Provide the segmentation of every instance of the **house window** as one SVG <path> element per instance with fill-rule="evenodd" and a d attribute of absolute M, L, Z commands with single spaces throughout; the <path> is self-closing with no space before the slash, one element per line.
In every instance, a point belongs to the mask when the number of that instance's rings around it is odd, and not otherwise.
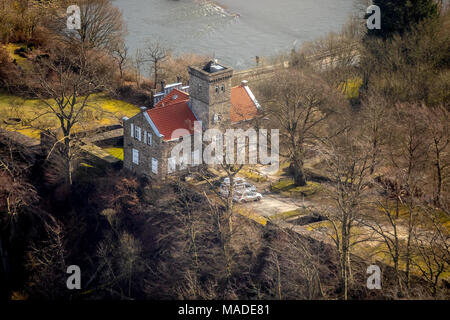
<path fill-rule="evenodd" d="M 133 148 L 132 151 L 132 161 L 133 163 L 138 165 L 139 163 L 139 150 Z"/>
<path fill-rule="evenodd" d="M 225 90 L 225 85 L 222 84 L 221 89 L 223 93 Z"/>
<path fill-rule="evenodd" d="M 147 133 L 147 144 L 151 146 L 152 144 L 152 137 L 153 137 L 152 133 L 148 132 L 150 133 Z"/>
<path fill-rule="evenodd" d="M 135 126 L 135 138 L 140 141 L 141 141 L 142 137 L 141 139 L 141 128 L 137 126 Z"/>
<path fill-rule="evenodd" d="M 154 158 L 152 158 L 152 172 L 155 174 L 159 173 L 158 172 L 158 160 Z"/>
<path fill-rule="evenodd" d="M 219 86 L 216 86 L 215 88 L 215 92 L 218 93 L 219 93 Z"/>
<path fill-rule="evenodd" d="M 202 88 L 201 84 L 198 84 L 197 88 L 199 93 L 200 93 Z"/>
<path fill-rule="evenodd" d="M 176 158 L 174 157 L 172 157 L 168 159 L 168 173 L 172 173 L 172 172 L 176 171 Z"/>
<path fill-rule="evenodd" d="M 130 133 L 131 137 L 134 137 L 134 125 L 135 124 L 131 123 L 131 128 Z"/>

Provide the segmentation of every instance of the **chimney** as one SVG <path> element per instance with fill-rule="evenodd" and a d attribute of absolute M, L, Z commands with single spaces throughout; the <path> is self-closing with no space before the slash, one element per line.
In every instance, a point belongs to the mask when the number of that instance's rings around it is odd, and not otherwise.
<path fill-rule="evenodd" d="M 177 83 L 181 83 L 182 81 L 181 76 L 177 76 L 176 79 L 177 79 Z"/>
<path fill-rule="evenodd" d="M 248 85 L 248 81 L 246 80 L 242 80 L 241 84 L 244 88 L 245 87 Z"/>
<path fill-rule="evenodd" d="M 164 92 L 165 85 L 165 81 L 163 80 L 162 79 L 160 83 L 161 85 L 161 92 Z"/>

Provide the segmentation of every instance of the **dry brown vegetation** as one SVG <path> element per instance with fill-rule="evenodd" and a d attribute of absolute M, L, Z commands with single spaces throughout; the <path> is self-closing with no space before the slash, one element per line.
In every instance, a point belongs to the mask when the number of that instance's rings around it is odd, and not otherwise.
<path fill-rule="evenodd" d="M 31 149 L 20 149 L 9 140 L 0 141 L 0 287 L 4 297 L 18 296 L 27 298 L 64 299 L 394 299 L 404 298 L 449 299 L 450 148 L 449 115 L 449 14 L 445 11 L 436 19 L 413 27 L 402 35 L 383 40 L 365 38 L 356 19 L 346 27 L 343 32 L 310 44 L 299 53 L 291 52 L 291 68 L 262 83 L 258 89 L 260 102 L 265 107 L 261 125 L 280 129 L 282 154 L 291 167 L 287 172 L 299 186 L 312 179 L 320 186 L 320 194 L 312 198 L 320 215 L 327 219 L 311 232 L 318 234 L 322 228 L 325 237 L 309 236 L 272 223 L 262 226 L 238 214 L 230 197 L 217 202 L 207 183 L 202 190 L 180 179 L 158 182 L 135 176 L 127 172 L 99 166 L 72 167 L 77 140 L 73 130 L 77 124 L 85 125 L 90 115 L 86 111 L 90 95 L 107 89 L 139 101 L 147 100 L 160 81 L 187 80 L 186 66 L 200 62 L 205 58 L 191 55 L 172 56 L 168 48 L 152 45 L 131 59 L 121 38 L 124 30 L 120 16 L 107 0 L 89 1 L 92 16 L 111 15 L 102 26 L 113 30 L 108 36 L 97 38 L 95 23 L 70 40 L 78 42 L 75 50 L 61 34 L 50 39 L 43 36 L 42 29 L 51 32 L 52 26 L 41 23 L 37 1 L 0 1 L 0 38 L 3 42 L 25 41 L 18 53 L 25 60 L 17 61 L 0 45 L 0 71 L 2 89 L 45 100 L 46 112 L 53 113 L 60 121 L 60 161 L 48 162 L 49 158 L 31 153 Z M 78 264 L 84 274 L 82 291 L 70 291 L 65 288 L 66 266 Z M 366 267 L 371 264 L 379 264 L 383 271 L 383 290 L 371 291 L 366 288 Z M 305 61 L 305 54 L 323 54 L 331 49 L 333 53 L 320 63 Z M 53 1 L 56 22 L 64 1 Z M 312 160 L 319 173 L 307 174 L 305 168 Z M 351 83 L 363 83 L 350 98 L 348 91 Z M 241 168 L 223 167 L 231 179 Z M 149 66 L 152 71 L 152 82 L 143 76 Z M 119 65 L 119 71 L 110 70 L 111 65 Z"/>

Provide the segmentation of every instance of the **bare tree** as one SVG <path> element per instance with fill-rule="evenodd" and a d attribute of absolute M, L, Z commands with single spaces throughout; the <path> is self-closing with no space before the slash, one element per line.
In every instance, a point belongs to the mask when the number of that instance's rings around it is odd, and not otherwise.
<path fill-rule="evenodd" d="M 405 263 L 406 288 L 409 292 L 410 286 L 411 265 L 413 252 L 412 244 L 417 225 L 418 207 L 423 199 L 423 185 L 425 168 L 427 161 L 427 154 L 426 135 L 422 134 L 426 131 L 422 106 L 407 104 L 405 105 L 397 105 L 395 118 L 391 119 L 396 123 L 396 130 L 392 132 L 389 143 L 388 155 L 390 162 L 390 169 L 391 176 L 397 184 L 401 186 L 400 202 L 407 212 L 405 218 L 407 226 L 406 237 L 406 244 L 403 258 Z"/>
<path fill-rule="evenodd" d="M 429 135 L 431 141 L 430 148 L 431 158 L 434 169 L 434 179 L 435 183 L 434 192 L 434 202 L 436 206 L 446 205 L 442 201 L 442 194 L 448 184 L 448 180 L 450 176 L 450 124 L 450 116 L 449 111 L 442 106 L 439 106 L 433 109 L 429 108 L 424 108 L 425 115 L 424 119 L 426 122 Z"/>
<path fill-rule="evenodd" d="M 39 197 L 36 189 L 30 182 L 28 178 L 33 162 L 33 152 L 24 147 L 17 146 L 16 143 L 7 138 L 8 135 L 15 135 L 13 133 L 0 129 L 0 282 L 1 286 L 0 295 L 9 295 L 12 284 L 10 272 L 13 271 L 14 249 L 18 247 L 20 241 L 26 241 L 23 236 L 24 228 L 22 221 L 24 217 L 28 218 L 35 222 L 40 218 L 40 213 L 37 209 Z M 38 223 L 33 223 L 33 230 L 38 230 Z"/>
<path fill-rule="evenodd" d="M 29 76 L 29 86 L 34 94 L 46 107 L 42 112 L 38 112 L 36 119 L 49 114 L 57 118 L 59 132 L 49 131 L 55 142 L 50 149 L 51 151 L 58 147 L 64 162 L 65 183 L 72 184 L 72 167 L 75 154 L 74 146 L 78 140 L 75 134 L 77 127 L 80 132 L 82 127 L 89 124 L 83 120 L 88 119 L 89 99 L 93 93 L 106 89 L 109 82 L 105 66 L 97 61 L 100 57 L 94 52 L 89 50 L 82 46 L 76 47 L 67 47 L 63 46 L 52 51 L 52 58 L 36 63 L 34 73 Z"/>
<path fill-rule="evenodd" d="M 230 222 L 233 217 L 226 212 L 225 216 L 222 209 L 215 203 L 204 193 L 209 205 L 209 213 L 213 219 L 216 231 L 220 241 L 220 247 L 225 261 L 226 279 L 229 281 L 231 278 L 234 264 L 233 261 L 234 256 L 234 252 L 233 248 L 231 244 L 233 232 L 237 231 L 232 229 L 232 225 Z"/>
<path fill-rule="evenodd" d="M 31 274 L 28 286 L 31 294 L 41 298 L 44 297 L 53 300 L 66 297 L 70 294 L 66 287 L 66 277 L 67 259 L 68 253 L 66 249 L 64 230 L 62 224 L 50 216 L 50 220 L 45 223 L 46 239 L 38 243 L 32 244 L 30 249 L 27 253 L 28 259 L 26 267 Z"/>
<path fill-rule="evenodd" d="M 99 244 L 97 254 L 101 267 L 99 273 L 99 284 L 91 290 L 106 290 L 112 298 L 128 299 L 132 299 L 134 286 L 137 282 L 136 277 L 144 268 L 141 256 L 142 247 L 139 241 L 130 234 L 124 231 L 119 234 L 110 234 Z"/>
<path fill-rule="evenodd" d="M 160 41 L 148 41 L 144 50 L 144 56 L 145 62 L 151 62 L 151 73 L 153 76 L 153 88 L 156 89 L 158 84 L 159 76 L 161 65 L 169 56 L 170 50 L 165 47 Z"/>
<path fill-rule="evenodd" d="M 347 129 L 340 135 L 331 139 L 323 140 L 324 146 L 321 151 L 323 157 L 326 164 L 326 169 L 331 179 L 331 183 L 329 191 L 329 197 L 332 202 L 330 206 L 323 213 L 327 218 L 332 227 L 327 231 L 336 248 L 339 259 L 339 268 L 341 285 L 344 299 L 348 299 L 348 295 L 352 280 L 351 258 L 352 248 L 357 244 L 368 240 L 371 235 L 361 238 L 355 235 L 354 231 L 354 227 L 359 224 L 359 220 L 367 208 L 368 204 L 368 197 L 370 193 L 370 155 L 362 145 L 358 143 L 358 137 L 354 135 L 351 129 Z"/>
<path fill-rule="evenodd" d="M 392 260 L 398 288 L 397 289 L 397 296 L 403 296 L 403 281 L 400 266 L 403 255 L 403 246 L 401 230 L 401 224 L 398 220 L 398 214 L 393 214 L 398 211 L 396 206 L 392 204 L 392 200 L 390 196 L 392 193 L 391 185 L 384 183 L 380 183 L 380 193 L 384 193 L 386 195 L 380 199 L 375 201 L 373 205 L 373 212 L 372 210 L 361 218 L 361 224 L 367 227 L 375 233 L 372 241 L 377 241 L 384 244 L 387 249 L 387 253 Z"/>
<path fill-rule="evenodd" d="M 122 81 L 123 77 L 124 68 L 127 62 L 128 58 L 128 47 L 122 42 L 118 43 L 113 49 L 112 54 L 117 63 L 119 70 L 120 80 L 121 78 Z"/>
<path fill-rule="evenodd" d="M 112 50 L 119 43 L 123 41 L 123 37 L 125 33 L 125 26 L 123 20 L 121 11 L 112 4 L 111 0 L 79 0 L 69 1 L 63 0 L 59 5 L 59 9 L 53 13 L 53 18 L 49 22 L 50 28 L 63 39 L 71 43 L 76 42 L 81 42 L 85 47 L 92 48 L 98 48 Z M 80 29 L 68 31 L 66 27 L 67 20 L 65 12 L 70 5 L 78 5 L 80 8 Z"/>
<path fill-rule="evenodd" d="M 449 271 L 450 267 L 450 237 L 449 230 L 442 224 L 439 211 L 431 208 L 424 208 L 424 213 L 421 217 L 421 226 L 428 229 L 417 231 L 414 239 L 415 257 L 412 262 L 414 266 L 418 269 L 424 280 L 428 283 L 431 295 L 436 298 L 438 298 L 440 283 L 443 274 Z"/>
<path fill-rule="evenodd" d="M 373 174 L 377 165 L 381 162 L 381 154 L 383 146 L 386 144 L 388 125 L 389 110 L 387 101 L 382 97 L 373 93 L 367 95 L 362 101 L 360 113 L 361 119 L 364 125 L 361 126 L 363 137 L 370 146 L 371 160 L 371 168 L 370 173 Z"/>
<path fill-rule="evenodd" d="M 289 159 L 294 178 L 295 184 L 299 186 L 306 186 L 306 177 L 304 171 L 304 164 L 307 148 L 310 148 L 316 144 L 318 136 L 325 135 L 325 120 L 333 113 L 339 110 L 342 105 L 340 98 L 330 89 L 316 76 L 305 74 L 299 71 L 291 71 L 287 72 L 281 72 L 275 76 L 275 78 L 262 85 L 260 89 L 263 97 L 263 101 L 268 116 L 272 118 L 274 123 L 274 127 L 280 128 L 280 155 Z"/>
<path fill-rule="evenodd" d="M 137 50 L 136 48 L 135 56 L 133 60 L 134 67 L 135 71 L 135 78 L 136 86 L 140 89 L 142 71 L 142 67 L 145 59 L 144 58 L 142 51 L 138 48 Z"/>

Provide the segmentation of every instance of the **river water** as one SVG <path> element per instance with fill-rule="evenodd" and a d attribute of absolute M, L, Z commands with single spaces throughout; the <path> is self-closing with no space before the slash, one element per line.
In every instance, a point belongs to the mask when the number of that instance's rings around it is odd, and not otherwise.
<path fill-rule="evenodd" d="M 255 56 L 271 56 L 291 50 L 294 46 L 298 48 L 302 42 L 315 39 L 332 31 L 339 31 L 351 14 L 361 10 L 361 0 L 219 0 L 215 1 L 203 0 L 113 0 L 114 4 L 122 10 L 127 26 L 128 33 L 126 40 L 132 54 L 141 47 L 146 39 L 158 39 L 173 50 L 176 54 L 185 53 L 195 53 L 213 56 L 238 70 L 247 68 L 255 65 Z"/>

